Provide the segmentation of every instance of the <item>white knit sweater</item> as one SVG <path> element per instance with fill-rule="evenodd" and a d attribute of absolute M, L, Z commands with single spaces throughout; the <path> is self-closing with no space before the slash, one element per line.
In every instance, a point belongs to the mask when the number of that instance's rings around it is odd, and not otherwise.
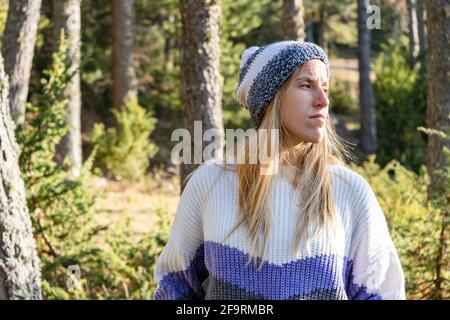
<path fill-rule="evenodd" d="M 288 178 L 289 168 L 283 168 L 275 178 L 271 193 L 272 219 L 267 256 L 260 271 L 255 264 L 247 265 L 250 249 L 250 243 L 243 225 L 224 240 L 237 221 L 238 211 L 238 192 L 239 184 L 235 172 L 223 169 L 217 159 L 202 165 L 189 180 L 179 202 L 168 243 L 157 261 L 155 272 L 155 278 L 158 284 L 154 299 L 405 299 L 404 277 L 397 253 L 389 234 L 384 214 L 370 186 L 360 175 L 345 167 L 332 165 L 333 195 L 337 210 L 338 226 L 334 235 L 329 231 L 324 231 L 310 241 L 309 245 L 302 244 L 298 252 L 294 252 L 293 243 L 300 198 Z"/>

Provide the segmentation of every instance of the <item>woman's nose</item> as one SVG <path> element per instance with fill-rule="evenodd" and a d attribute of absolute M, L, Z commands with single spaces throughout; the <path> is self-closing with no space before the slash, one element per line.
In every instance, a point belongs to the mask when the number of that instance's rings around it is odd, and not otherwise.
<path fill-rule="evenodd" d="M 316 108 L 321 108 L 319 109 L 326 108 L 329 104 L 329 100 L 327 95 L 325 91 L 321 88 L 320 88 L 318 89 L 317 90 L 316 102 L 315 104 Z"/>

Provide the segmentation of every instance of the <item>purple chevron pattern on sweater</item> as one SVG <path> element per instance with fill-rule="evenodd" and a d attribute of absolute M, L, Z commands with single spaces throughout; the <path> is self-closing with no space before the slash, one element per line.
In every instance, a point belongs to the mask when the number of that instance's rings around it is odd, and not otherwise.
<path fill-rule="evenodd" d="M 155 299 L 201 299 L 206 296 L 201 284 L 207 278 L 208 274 L 218 280 L 235 288 L 239 288 L 251 294 L 274 300 L 305 296 L 322 291 L 327 292 L 332 291 L 345 293 L 337 297 L 344 298 L 362 300 L 372 299 L 381 300 L 381 295 L 367 293 L 365 288 L 354 283 L 352 274 L 353 264 L 349 259 L 330 254 L 306 258 L 281 265 L 272 264 L 266 261 L 259 271 L 254 263 L 247 264 L 249 255 L 237 249 L 216 242 L 208 241 L 198 249 L 196 255 L 187 269 L 183 271 L 169 273 L 163 277 L 155 295 Z M 228 291 L 227 296 L 231 296 Z"/>
<path fill-rule="evenodd" d="M 381 299 L 379 295 L 368 294 L 364 287 L 353 284 L 352 267 L 352 261 L 345 258 L 340 258 L 334 255 L 324 255 L 302 259 L 281 265 L 275 265 L 266 261 L 258 272 L 256 264 L 247 264 L 249 255 L 235 248 L 213 242 L 205 242 L 205 261 L 207 270 L 217 278 L 227 283 L 238 286 L 248 291 L 261 295 L 270 299 L 289 299 L 289 297 L 308 294 L 317 290 L 336 290 L 340 288 L 345 290 L 349 299 Z M 341 274 L 338 270 L 342 270 Z"/>
<path fill-rule="evenodd" d="M 186 270 L 175 272 L 171 272 L 164 276 L 159 285 L 155 293 L 155 300 L 171 300 L 194 299 L 201 299 L 204 297 L 205 293 L 201 285 L 208 275 L 204 262 L 204 248 L 202 244 L 196 251 L 196 254 Z"/>
<path fill-rule="evenodd" d="M 344 265 L 344 269 L 343 273 L 345 281 L 345 288 L 347 295 L 350 300 L 382 300 L 381 295 L 373 293 L 368 293 L 365 287 L 357 285 L 353 281 L 354 277 L 353 274 L 353 262 L 345 258 L 346 262 Z"/>

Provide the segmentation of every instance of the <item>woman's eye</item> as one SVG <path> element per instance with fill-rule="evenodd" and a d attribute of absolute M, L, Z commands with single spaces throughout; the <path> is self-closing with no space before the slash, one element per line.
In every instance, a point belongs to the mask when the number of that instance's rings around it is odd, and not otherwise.
<path fill-rule="evenodd" d="M 300 86 L 300 87 L 305 88 L 310 88 L 312 87 L 308 84 L 303 84 L 301 85 Z"/>

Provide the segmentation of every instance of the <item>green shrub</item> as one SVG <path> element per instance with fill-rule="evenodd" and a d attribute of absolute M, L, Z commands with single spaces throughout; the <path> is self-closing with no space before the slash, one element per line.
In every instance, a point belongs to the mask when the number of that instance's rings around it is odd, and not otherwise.
<path fill-rule="evenodd" d="M 67 263 L 79 265 L 81 273 L 74 288 L 68 291 L 62 286 L 54 287 L 49 290 L 48 298 L 55 299 L 152 299 L 157 285 L 153 277 L 155 263 L 167 242 L 170 229 L 170 216 L 159 208 L 156 212 L 157 218 L 154 231 L 139 239 L 133 240 L 135 236 L 128 222 L 113 229 L 109 229 L 102 237 L 105 241 L 96 248 L 92 247 Z M 60 278 L 65 281 L 68 277 L 65 269 Z"/>
<path fill-rule="evenodd" d="M 417 172 L 426 159 L 426 136 L 417 131 L 417 127 L 425 124 L 426 112 L 426 80 L 423 74 L 419 73 L 419 67 L 417 63 L 412 69 L 409 64 L 408 46 L 403 42 L 396 44 L 391 42 L 383 45 L 383 51 L 375 61 L 373 65 L 376 78 L 374 85 L 378 139 L 378 159 L 383 166 L 393 159 L 397 159 L 403 164 Z"/>
<path fill-rule="evenodd" d="M 360 167 L 353 165 L 353 169 L 363 175 L 374 191 L 386 216 L 392 237 L 399 254 L 405 276 L 407 299 L 432 299 L 437 297 L 435 288 L 437 259 L 439 255 L 439 248 L 443 248 L 439 240 L 442 228 L 447 228 L 448 224 L 442 224 L 442 208 L 448 208 L 448 198 L 446 204 L 439 204 L 427 198 L 427 189 L 430 183 L 425 166 L 421 167 L 418 174 L 403 167 L 398 161 L 394 160 L 382 168 L 375 160 L 373 155 Z M 449 285 L 448 281 L 442 284 L 444 297 L 450 295 Z M 441 276 L 445 279 L 449 278 L 449 270 L 444 268 Z M 448 258 L 439 264 L 448 265 Z M 448 178 L 446 186 L 450 185 Z M 449 172 L 446 177 L 450 177 Z"/>
<path fill-rule="evenodd" d="M 330 89 L 330 107 L 334 114 L 351 115 L 355 114 L 356 110 L 356 104 L 353 98 L 349 95 L 350 89 L 350 83 L 342 81 L 338 81 L 333 84 Z"/>
<path fill-rule="evenodd" d="M 119 226 L 113 230 L 94 221 L 98 197 L 90 187 L 91 170 L 95 153 L 95 149 L 83 166 L 80 177 L 72 178 L 69 163 L 59 164 L 54 159 L 56 146 L 67 131 L 65 120 L 67 102 L 61 97 L 70 78 L 65 63 L 65 43 L 63 39 L 59 51 L 54 55 L 51 68 L 44 72 L 46 79 L 41 81 L 42 88 L 32 98 L 33 104 L 28 104 L 27 122 L 15 130 L 20 150 L 19 162 L 27 193 L 27 202 L 35 235 L 42 274 L 43 297 L 47 299 L 148 299 L 152 297 L 156 284 L 153 279 L 154 264 L 166 242 L 169 232 L 170 216 L 157 209 L 157 220 L 154 231 L 135 241 L 130 226 Z M 80 273 L 76 276 L 68 271 L 70 266 L 78 266 Z"/>
<path fill-rule="evenodd" d="M 67 276 L 66 269 L 70 264 L 74 264 L 79 258 L 85 254 L 85 250 L 94 250 L 90 240 L 104 228 L 93 223 L 93 216 L 95 212 L 95 198 L 87 183 L 95 154 L 95 149 L 82 168 L 79 178 L 72 178 L 68 160 L 62 166 L 55 161 L 55 151 L 57 145 L 68 130 L 65 120 L 67 101 L 62 98 L 65 87 L 70 80 L 70 75 L 65 64 L 65 42 L 62 37 L 61 46 L 58 52 L 53 55 L 53 62 L 51 68 L 43 73 L 46 78 L 41 81 L 42 89 L 31 98 L 33 102 L 27 105 L 26 124 L 16 127 L 16 135 L 21 151 L 19 158 L 19 163 L 26 188 L 27 202 L 37 243 L 38 251 L 41 261 L 43 288 L 44 297 L 50 297 L 51 293 L 64 291 Z"/>
<path fill-rule="evenodd" d="M 157 152 L 157 148 L 149 139 L 151 133 L 154 129 L 156 122 L 151 113 L 140 107 L 136 99 L 127 99 L 125 103 L 125 107 L 123 111 L 113 111 L 117 124 L 118 128 L 111 128 L 105 129 L 104 124 L 96 124 L 91 135 L 91 142 L 98 147 L 98 152 L 95 164 L 106 172 L 117 177 L 121 177 L 132 180 L 140 180 L 145 174 L 149 164 L 149 159 L 153 157 Z"/>
<path fill-rule="evenodd" d="M 422 262 L 422 269 L 432 268 L 433 273 L 420 284 L 427 289 L 422 296 L 431 299 L 450 299 L 450 260 L 448 252 L 448 248 L 450 216 L 450 150 L 447 146 L 450 139 L 450 127 L 447 126 L 446 129 L 440 130 L 419 127 L 419 129 L 429 136 L 435 135 L 437 139 L 442 141 L 444 145 L 442 150 L 444 161 L 443 165 L 433 172 L 434 181 L 428 186 L 428 194 L 433 209 L 429 216 L 430 224 L 429 230 L 423 233 L 423 240 L 419 249 L 419 255 L 426 258 L 419 261 Z M 450 113 L 448 117 L 450 120 Z"/>

